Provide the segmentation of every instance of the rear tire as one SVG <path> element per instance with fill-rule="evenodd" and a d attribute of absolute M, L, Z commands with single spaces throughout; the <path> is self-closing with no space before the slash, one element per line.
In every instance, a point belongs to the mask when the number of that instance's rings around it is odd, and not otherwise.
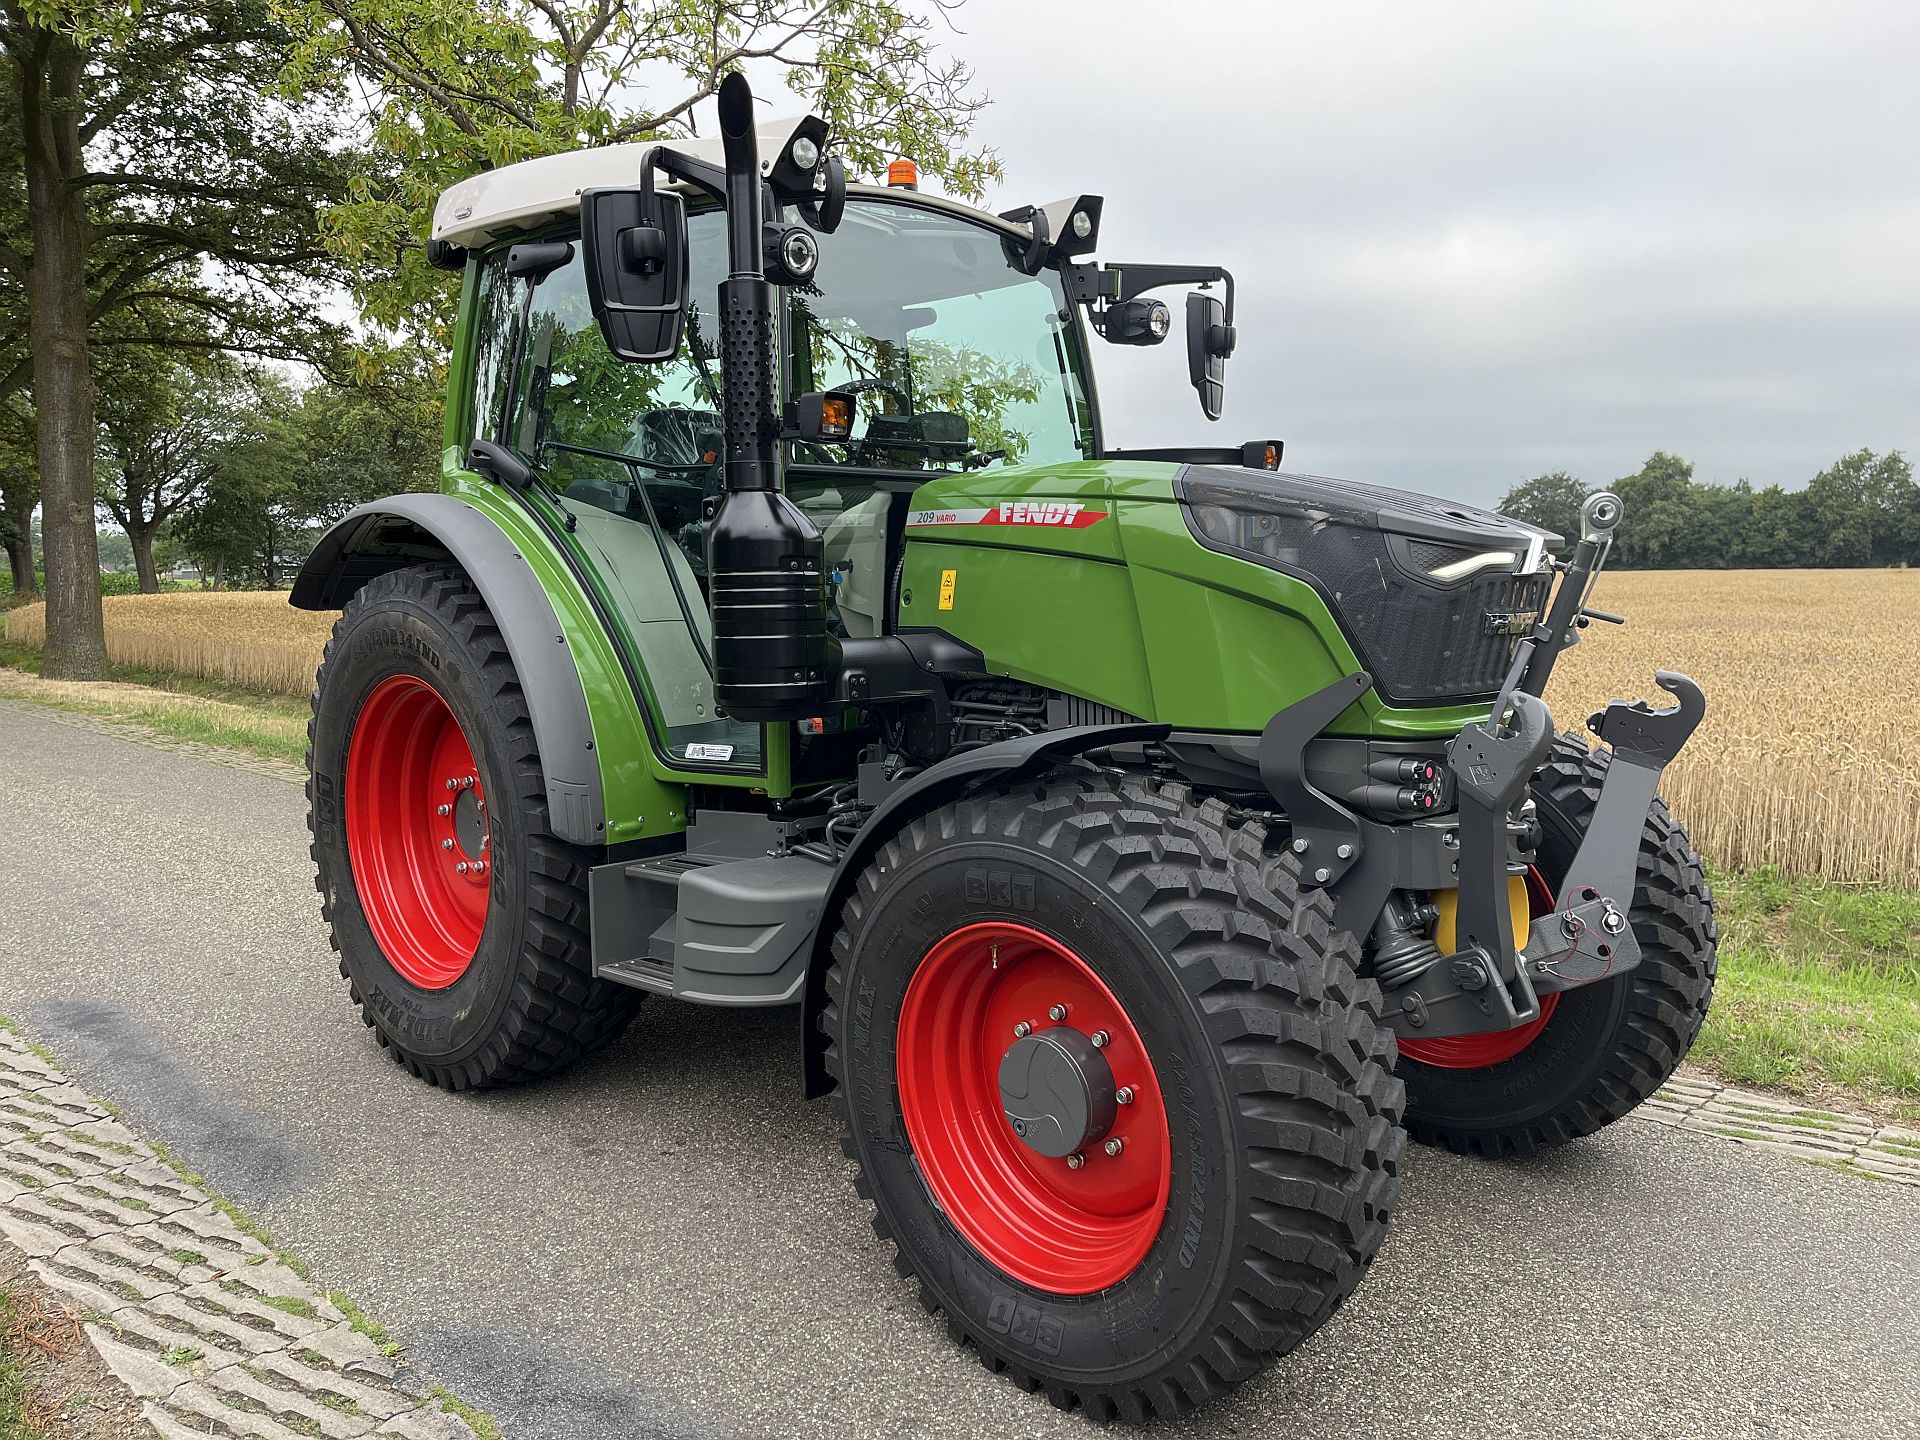
<path fill-rule="evenodd" d="M 1261 826 L 1235 823 L 1220 801 L 1199 801 L 1184 787 L 1080 769 L 1009 791 L 979 793 L 911 821 L 880 844 L 847 898 L 834 941 L 821 1022 L 858 1186 L 924 1303 L 993 1370 L 1097 1417 L 1139 1421 L 1183 1412 L 1229 1389 L 1314 1333 L 1357 1285 L 1381 1244 L 1399 1185 L 1401 1093 L 1374 983 L 1356 976 L 1357 942 L 1332 927 L 1328 896 L 1299 890 L 1296 857 L 1266 853 Z M 1050 996 L 1071 1002 L 1061 1026 L 1102 1026 L 1114 1084 L 1137 1087 L 1108 1131 L 1088 1134 L 1082 1167 L 1019 1148 L 997 1102 L 981 1109 L 977 1126 L 929 1139 L 926 1104 L 901 1086 L 938 1083 L 939 1067 L 993 1066 L 1018 1034 L 993 1007 L 1006 997 L 1045 1030 Z M 953 1005 L 950 1050 L 925 1030 L 913 992 L 956 940 L 983 933 L 1020 936 L 1057 958 L 1043 985 L 1027 986 L 1018 947 L 974 955 L 982 1009 Z M 1061 1223 L 1042 1214 L 1023 1249 L 976 1243 L 995 1215 L 956 1212 L 945 1159 L 970 1142 L 959 1173 L 1003 1164 L 997 1195 L 1018 1207 L 1033 1186 L 1073 1197 Z M 1087 1264 L 1077 1235 L 1095 1236 L 1108 1209 L 1122 1217 L 1117 1239 Z M 1139 1149 L 1157 1161 L 1158 1175 L 1124 1178 Z M 1120 1157 L 1106 1152 L 1100 1134 L 1130 1137 Z M 915 1062 L 916 1035 L 934 1059 Z"/>
<path fill-rule="evenodd" d="M 1642 833 L 1636 888 L 1628 916 L 1643 953 L 1639 966 L 1624 975 L 1561 993 L 1546 1023 L 1518 1055 L 1471 1070 L 1419 1063 L 1403 1053 L 1397 1070 L 1407 1087 L 1407 1125 L 1416 1140 L 1482 1156 L 1527 1155 L 1595 1131 L 1630 1112 L 1657 1090 L 1681 1063 L 1704 1021 L 1717 968 L 1717 933 L 1712 896 L 1700 859 L 1662 801 L 1654 801 Z M 1610 756 L 1590 751 L 1578 735 L 1559 736 L 1532 789 L 1541 825 L 1540 869 L 1556 895 L 1589 824 Z"/>
<path fill-rule="evenodd" d="M 353 597 L 335 626 L 317 676 L 309 734 L 309 823 L 323 914 L 354 1004 L 398 1063 L 434 1085 L 453 1090 L 518 1083 L 555 1071 L 617 1036 L 635 1013 L 639 992 L 593 978 L 588 929 L 587 872 L 594 855 L 549 833 L 543 769 L 516 670 L 486 605 L 457 566 L 438 564 L 406 568 L 372 579 Z M 448 771 L 450 755 L 472 765 L 473 786 Z M 463 801 L 461 832 L 439 809 Z"/>

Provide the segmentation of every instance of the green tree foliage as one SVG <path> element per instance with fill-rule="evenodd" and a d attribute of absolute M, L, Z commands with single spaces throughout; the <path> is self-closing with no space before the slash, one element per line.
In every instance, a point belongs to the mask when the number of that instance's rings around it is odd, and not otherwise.
<path fill-rule="evenodd" d="M 1662 451 L 1651 456 L 1638 473 L 1618 479 L 1613 488 L 1620 498 L 1626 515 L 1616 542 L 1619 563 L 1626 566 L 1669 567 L 1677 564 L 1696 508 L 1691 463 Z"/>
<path fill-rule="evenodd" d="M 1612 563 L 1628 568 L 1793 568 L 1920 564 L 1920 488 L 1903 453 L 1860 450 L 1842 458 L 1795 492 L 1775 484 L 1756 491 L 1745 479 L 1726 485 L 1696 483 L 1691 462 L 1657 451 L 1638 472 L 1615 483 L 1626 511 Z M 1575 511 L 1582 484 L 1556 471 L 1511 490 L 1501 503 L 1502 512 L 1570 534 L 1549 517 Z"/>
<path fill-rule="evenodd" d="M 7 553 L 12 591 L 17 596 L 34 595 L 38 588 L 34 550 L 34 526 L 31 518 L 39 502 L 38 470 L 33 455 L 33 420 L 17 406 L 0 401 L 0 545 Z"/>
<path fill-rule="evenodd" d="M 253 375 L 254 401 L 216 450 L 207 483 L 196 500 L 171 526 L 169 539 L 215 586 L 283 586 L 323 532 L 354 505 L 391 493 L 434 488 L 439 478 L 440 403 L 427 368 L 418 364 L 411 373 L 388 371 L 380 388 L 319 384 L 299 393 L 273 373 Z"/>
<path fill-rule="evenodd" d="M 504 164 L 586 146 L 693 134 L 693 111 L 731 70 L 779 71 L 798 100 L 828 118 L 853 168 L 871 173 L 893 154 L 908 154 L 959 194 L 976 194 L 1000 170 L 995 156 L 965 147 L 971 120 L 982 105 L 967 65 L 939 54 L 933 22 L 901 0 L 762 0 L 718 4 L 695 0 L 284 0 L 280 12 L 300 37 L 287 75 L 297 95 L 349 71 L 369 89 L 372 138 L 383 163 L 355 180 L 351 199 L 326 217 L 330 245 L 354 265 L 354 292 L 370 319 L 441 339 L 451 318 L 452 280 L 426 267 L 420 248 L 436 198 L 454 182 Z M 951 8 L 948 0 L 932 0 L 936 14 Z"/>
<path fill-rule="evenodd" d="M 1916 488 L 1910 462 L 1897 451 L 1880 457 L 1865 449 L 1849 454 L 1820 473 L 1807 485 L 1806 498 L 1816 530 L 1815 563 L 1836 566 L 1914 562 L 1911 520 L 1916 504 Z"/>
<path fill-rule="evenodd" d="M 8 69 L 0 150 L 25 187 L 0 187 L 7 228 L 0 243 L 1 305 L 25 309 L 27 344 L 1 352 L 0 403 L 26 388 L 32 392 L 48 586 L 47 674 L 96 678 L 104 670 L 94 511 L 95 402 L 91 352 L 104 346 L 231 351 L 302 357 L 339 336 L 315 322 L 317 283 L 337 276 L 337 264 L 316 236 L 318 211 L 345 193 L 357 166 L 337 127 L 344 93 L 337 81 L 312 86 L 302 103 L 290 104 L 274 92 L 295 38 L 262 0 L 0 0 L 0 44 Z"/>
<path fill-rule="evenodd" d="M 1508 491 L 1498 505 L 1501 513 L 1551 531 L 1570 540 L 1579 534 L 1581 508 L 1588 491 L 1581 481 L 1564 471 L 1556 470 L 1521 483 Z"/>
<path fill-rule="evenodd" d="M 216 353 L 185 358 L 175 355 L 155 356 L 148 364 L 102 364 L 99 414 L 101 452 L 96 471 L 97 498 L 125 534 L 141 593 L 157 593 L 160 584 L 153 551 L 160 528 L 198 500 L 211 482 L 225 449 L 248 423 L 245 377 L 233 362 Z"/>

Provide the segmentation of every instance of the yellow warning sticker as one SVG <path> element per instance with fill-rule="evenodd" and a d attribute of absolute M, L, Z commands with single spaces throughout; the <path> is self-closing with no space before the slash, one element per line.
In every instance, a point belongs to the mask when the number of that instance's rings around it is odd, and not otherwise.
<path fill-rule="evenodd" d="M 941 574 L 938 603 L 938 608 L 943 611 L 953 610 L 957 572 L 953 569 L 943 569 Z"/>

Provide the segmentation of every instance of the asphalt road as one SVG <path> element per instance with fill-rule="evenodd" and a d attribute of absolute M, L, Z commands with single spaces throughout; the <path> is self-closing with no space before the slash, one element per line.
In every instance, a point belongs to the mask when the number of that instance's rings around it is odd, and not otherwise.
<path fill-rule="evenodd" d="M 515 1440 L 653 1436 L 1088 1435 L 1092 1427 L 988 1374 L 919 1309 L 852 1193 L 830 1108 L 798 1099 L 791 1018 L 650 1002 L 625 1040 L 576 1074 L 524 1091 L 455 1098 L 418 1084 L 385 1058 L 348 1004 L 317 915 L 299 791 L 283 782 L 78 729 L 30 708 L 0 701 L 0 1003 L 92 1090 L 123 1105 L 137 1130 L 164 1143 L 407 1339 L 418 1365 L 498 1417 Z M 1528 1164 L 1487 1164 L 1416 1151 L 1388 1246 L 1353 1302 L 1316 1338 L 1226 1403 L 1167 1429 L 1244 1436 L 1920 1436 L 1920 1203 L 1915 1194 L 1705 1137 L 1632 1120 Z"/>

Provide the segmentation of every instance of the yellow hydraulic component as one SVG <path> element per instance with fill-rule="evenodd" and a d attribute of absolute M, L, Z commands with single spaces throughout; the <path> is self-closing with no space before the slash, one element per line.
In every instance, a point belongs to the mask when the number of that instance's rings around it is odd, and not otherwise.
<path fill-rule="evenodd" d="M 1443 953 L 1452 954 L 1456 948 L 1457 888 L 1433 892 L 1432 899 L 1437 915 L 1433 938 L 1435 946 Z M 1516 951 L 1524 948 L 1530 936 L 1530 899 L 1524 876 L 1509 876 L 1509 900 Z"/>

